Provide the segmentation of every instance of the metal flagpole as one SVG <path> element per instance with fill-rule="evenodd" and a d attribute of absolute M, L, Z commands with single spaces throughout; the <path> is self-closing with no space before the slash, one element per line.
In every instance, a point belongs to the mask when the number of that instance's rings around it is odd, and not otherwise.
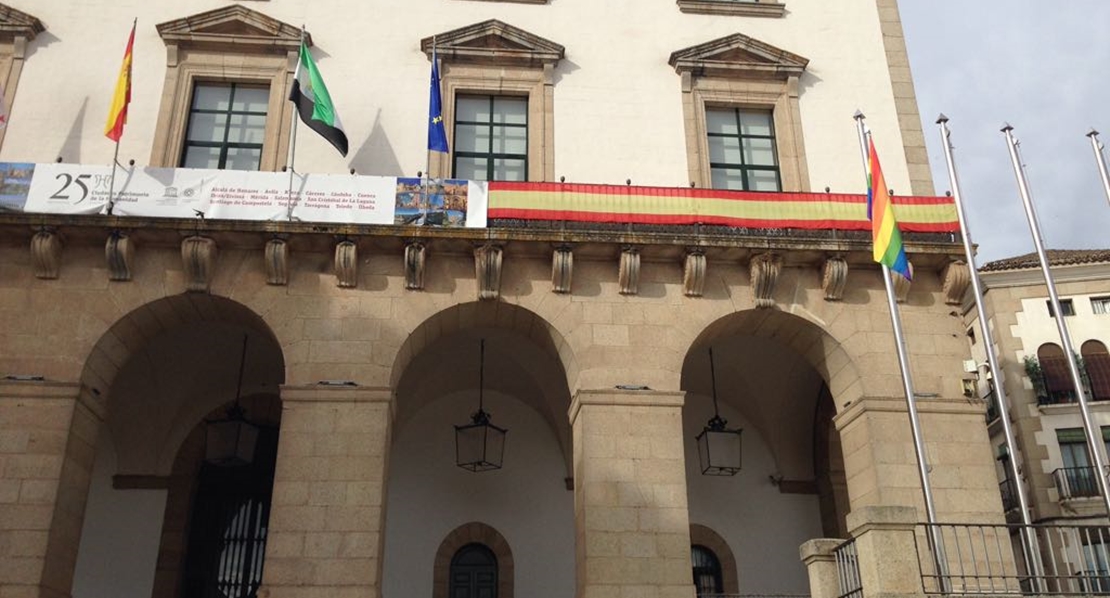
<path fill-rule="evenodd" d="M 1034 208 L 1024 170 L 1018 151 L 1017 142 L 1012 133 L 1013 127 L 1007 123 L 1001 129 L 1005 136 L 1024 207 L 1042 269 L 1049 295 L 1054 317 L 1061 340 L 1079 405 L 1089 451 L 1095 463 L 1096 476 L 1108 516 L 1110 516 L 1110 487 L 1107 483 L 1101 436 L 1092 420 L 1080 373 L 1072 345 L 1069 331 L 1064 317 L 1044 246 L 1042 234 Z"/>
<path fill-rule="evenodd" d="M 431 151 L 430 147 L 426 147 L 426 166 L 424 174 L 425 178 L 422 206 L 423 212 L 422 225 L 426 225 L 427 221 L 429 197 L 430 178 L 430 171 Z M 433 70 L 437 70 L 437 64 L 435 64 L 438 59 L 436 49 L 436 36 L 433 36 L 433 54 L 432 58 L 433 64 Z M 434 84 L 439 85 L 438 79 Z M 431 124 L 429 121 L 428 125 L 430 128 Z"/>
<path fill-rule="evenodd" d="M 292 221 L 295 202 L 293 194 L 295 154 L 296 142 L 299 117 L 299 108 L 294 102 L 291 117 L 291 131 L 290 146 L 287 160 L 289 172 L 289 181 L 287 215 L 287 219 Z M 306 37 L 306 28 L 302 24 L 301 39 L 301 48 L 298 49 L 297 65 L 294 72 L 294 82 L 296 81 L 301 69 L 301 59 L 300 52 L 304 45 Z"/>
<path fill-rule="evenodd" d="M 976 262 L 974 246 L 967 220 L 954 159 L 947 116 L 941 114 L 936 121 L 941 133 L 944 153 L 964 246 L 983 343 L 985 348 L 990 372 L 995 376 L 1001 373 L 992 335 L 984 304 L 984 293 Z M 1009 414 L 1008 401 L 1003 384 L 993 385 L 1007 449 L 1010 455 L 1008 473 L 1016 492 L 1023 525 L 1022 534 L 1033 570 L 1032 574 L 1039 590 L 1043 574 L 1038 558 L 1037 541 L 1033 531 L 1027 495 L 1021 479 L 1016 457 L 1018 453 Z"/>
<path fill-rule="evenodd" d="M 118 139 L 115 144 L 115 147 L 112 166 L 112 172 L 110 178 L 110 185 L 108 197 L 107 215 L 113 215 L 114 201 L 113 197 L 114 191 L 114 184 L 118 162 L 118 158 L 120 142 Z"/>
<path fill-rule="evenodd" d="M 1103 153 L 1103 145 L 1098 138 L 1099 132 L 1093 128 L 1087 135 L 1090 139 L 1095 156 L 1104 190 L 1109 202 L 1110 200 L 1110 173 L 1108 173 L 1107 167 Z"/>
<path fill-rule="evenodd" d="M 899 312 L 891 278 L 891 271 L 886 264 L 881 264 L 882 273 L 895 339 L 898 359 L 910 421 L 919 475 L 921 482 L 929 531 L 928 538 L 931 546 L 937 574 L 942 591 L 946 591 L 949 583 L 947 564 L 943 549 L 943 540 L 939 529 L 936 525 L 937 519 L 916 401 Z M 858 110 L 855 115 L 860 146 L 864 167 L 865 177 L 870 176 L 867 143 L 867 135 L 864 124 L 864 115 Z"/>

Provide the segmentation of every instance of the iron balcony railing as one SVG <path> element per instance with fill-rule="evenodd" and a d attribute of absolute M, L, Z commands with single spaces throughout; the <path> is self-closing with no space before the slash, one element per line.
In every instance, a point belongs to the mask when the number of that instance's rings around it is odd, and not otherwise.
<path fill-rule="evenodd" d="M 1005 479 L 999 484 L 999 488 L 1003 507 L 1006 512 L 1019 508 L 1019 503 L 1015 486 L 1013 480 Z"/>
<path fill-rule="evenodd" d="M 1091 497 L 1096 497 L 1100 495 L 1099 485 L 1095 468 L 1090 466 L 1082 467 L 1059 468 L 1053 471 L 1053 477 L 1061 500 Z"/>
<path fill-rule="evenodd" d="M 925 594 L 967 595 L 971 594 L 1110 595 L 1110 527 L 1093 525 L 950 524 L 918 524 L 916 533 L 918 558 Z M 929 540 L 930 533 L 937 538 L 939 559 L 935 558 Z M 938 560 L 943 570 L 938 572 Z"/>
<path fill-rule="evenodd" d="M 855 540 L 851 539 L 841 544 L 833 550 L 837 569 L 839 585 L 839 598 L 862 598 L 863 594 L 858 558 L 858 554 Z"/>
<path fill-rule="evenodd" d="M 997 396 L 994 390 L 991 390 L 984 399 L 987 405 L 986 416 L 986 420 L 988 424 L 992 422 L 999 417 L 999 413 L 997 401 Z"/>

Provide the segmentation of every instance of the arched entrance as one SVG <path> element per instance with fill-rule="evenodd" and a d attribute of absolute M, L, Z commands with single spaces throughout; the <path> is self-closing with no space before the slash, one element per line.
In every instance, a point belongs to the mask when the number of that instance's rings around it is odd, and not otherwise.
<path fill-rule="evenodd" d="M 422 595 L 448 596 L 454 581 L 468 581 L 446 576 L 445 566 L 462 544 L 443 554 L 441 543 L 456 530 L 479 526 L 497 529 L 503 543 L 512 545 L 512 578 L 499 577 L 497 596 L 504 596 L 507 581 L 518 595 L 556 598 L 574 593 L 575 576 L 574 499 L 566 478 L 571 477 L 569 422 L 566 415 L 570 400 L 563 363 L 556 348 L 562 340 L 550 335 L 541 319 L 523 308 L 497 303 L 464 304 L 444 310 L 416 329 L 401 349 L 396 370 L 396 415 L 388 471 L 383 596 Z M 476 473 L 457 466 L 455 426 L 469 422 L 477 409 L 480 383 L 485 411 L 492 415 L 492 423 L 507 430 L 502 468 Z M 497 554 L 499 570 L 504 567 L 497 545 L 476 537 L 467 542 L 486 545 Z M 485 341 L 485 374 L 480 378 L 480 344 Z"/>
<path fill-rule="evenodd" d="M 687 490 L 691 524 L 702 524 L 716 531 L 734 551 L 741 593 L 797 594 L 808 591 L 807 573 L 796 557 L 798 545 L 811 538 L 841 536 L 848 502 L 838 435 L 832 423 L 835 408 L 827 377 L 830 364 L 840 372 L 853 367 L 834 340 L 816 325 L 797 316 L 771 310 L 756 310 L 730 315 L 710 325 L 691 346 L 683 366 L 682 387 L 686 392 L 683 420 L 686 449 Z M 713 350 L 719 413 L 731 428 L 742 428 L 742 470 L 734 476 L 703 476 L 694 439 L 715 415 L 709 349 Z M 837 383 L 848 389 L 844 374 L 837 376 Z"/>
<path fill-rule="evenodd" d="M 172 597 L 214 595 L 245 597 L 257 589 L 256 573 L 260 571 L 280 411 L 278 388 L 284 379 L 285 363 L 281 348 L 267 324 L 250 309 L 229 299 L 189 293 L 152 302 L 124 316 L 106 332 L 91 354 L 84 382 L 102 394 L 107 408 L 96 446 L 75 569 L 72 595 L 76 598 L 115 595 Z M 261 429 L 256 444 L 235 471 L 206 463 L 206 434 L 211 420 L 222 419 L 238 397 L 249 424 Z M 94 364 L 106 355 L 119 366 L 115 374 L 104 376 Z"/>

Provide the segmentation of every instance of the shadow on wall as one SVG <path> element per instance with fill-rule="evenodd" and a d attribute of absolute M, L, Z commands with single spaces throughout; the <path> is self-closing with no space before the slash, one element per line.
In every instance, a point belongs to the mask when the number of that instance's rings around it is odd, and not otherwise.
<path fill-rule="evenodd" d="M 378 109 L 370 134 L 363 142 L 350 162 L 350 167 L 360 174 L 387 176 L 403 176 L 403 171 L 386 133 L 381 124 L 381 109 Z"/>

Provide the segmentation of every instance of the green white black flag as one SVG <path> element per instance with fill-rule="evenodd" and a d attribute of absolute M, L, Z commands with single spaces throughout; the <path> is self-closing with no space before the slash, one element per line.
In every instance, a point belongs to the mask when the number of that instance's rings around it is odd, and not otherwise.
<path fill-rule="evenodd" d="M 289 98 L 295 105 L 301 119 L 307 126 L 321 135 L 337 149 L 344 157 L 348 153 L 348 141 L 328 91 L 305 43 L 302 41 L 297 65 Z"/>

